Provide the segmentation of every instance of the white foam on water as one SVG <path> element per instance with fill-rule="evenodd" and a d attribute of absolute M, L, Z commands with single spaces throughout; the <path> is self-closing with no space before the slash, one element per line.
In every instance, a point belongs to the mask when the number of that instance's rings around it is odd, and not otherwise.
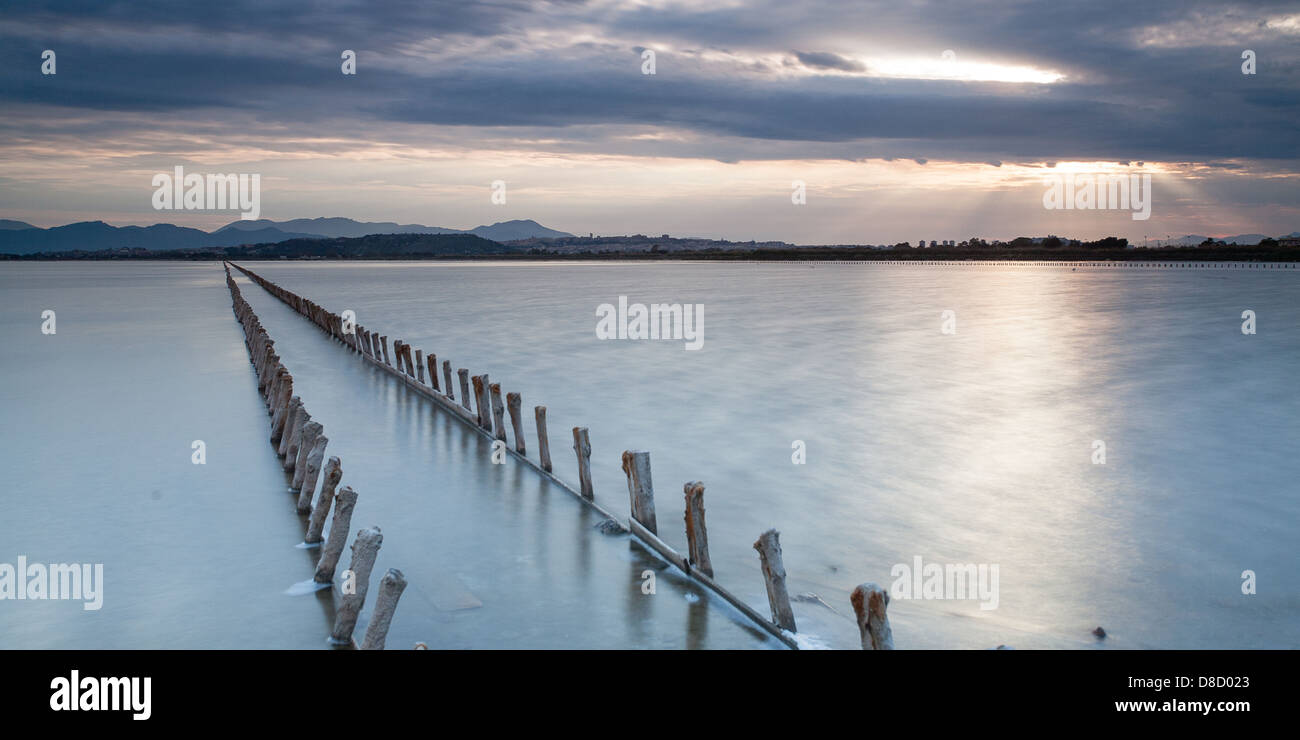
<path fill-rule="evenodd" d="M 291 586 L 284 592 L 286 595 L 297 596 L 309 594 L 318 591 L 331 588 L 331 584 L 324 584 L 310 579 L 296 583 Z"/>

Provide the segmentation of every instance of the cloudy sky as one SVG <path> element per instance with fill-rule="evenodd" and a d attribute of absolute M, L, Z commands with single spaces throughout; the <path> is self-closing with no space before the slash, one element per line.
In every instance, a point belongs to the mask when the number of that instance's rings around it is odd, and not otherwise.
<path fill-rule="evenodd" d="M 226 0 L 213 3 L 4 0 L 0 19 L 0 216 L 47 226 L 97 218 L 116 225 L 168 222 L 210 229 L 234 219 L 232 212 L 153 211 L 151 177 L 181 164 L 187 172 L 260 173 L 263 218 L 334 216 L 458 227 L 525 217 L 571 233 L 691 235 L 804 243 L 867 243 L 1047 234 L 1164 239 L 1166 234 L 1290 233 L 1300 226 L 1300 2 L 1175 0 L 1060 2 L 617 0 L 550 2 L 297 2 Z M 1128 211 L 1048 211 L 1042 206 L 1046 175 L 1124 172 L 1151 173 L 1154 204 L 1149 221 L 1134 221 Z M 341 73 L 343 49 L 356 52 L 356 75 Z M 41 74 L 42 51 L 55 51 L 56 74 Z M 506 203 L 491 203 L 491 182 L 506 182 Z M 806 183 L 806 205 L 790 202 L 795 180 Z M 1256 74 L 1242 74 L 1244 50 L 1254 51 Z M 645 50 L 654 51 L 654 74 L 645 74 Z"/>

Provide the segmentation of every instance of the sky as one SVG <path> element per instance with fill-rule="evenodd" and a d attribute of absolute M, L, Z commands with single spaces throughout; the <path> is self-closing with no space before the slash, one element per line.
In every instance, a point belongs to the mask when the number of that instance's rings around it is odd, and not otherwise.
<path fill-rule="evenodd" d="M 115 225 L 169 223 L 211 229 L 239 218 L 235 211 L 154 210 L 154 174 L 171 172 L 260 174 L 262 217 L 278 220 L 327 216 L 462 228 L 524 217 L 573 234 L 645 234 L 832 244 L 1058 235 L 1159 240 L 1184 234 L 1292 233 L 1300 223 L 1300 2 L 1167 0 L 1067 2 L 924 2 L 675 0 L 334 2 L 225 1 L 217 3 L 3 0 L 0 17 L 0 216 L 44 226 L 99 219 Z M 1043 194 L 1056 181 L 1098 174 L 1151 175 L 1151 217 L 1135 221 L 1132 208 L 1051 210 Z M 355 74 L 344 74 L 344 50 L 355 52 Z M 54 52 L 55 74 L 42 74 L 46 49 Z M 1243 74 L 1246 51 L 1253 52 L 1254 74 Z"/>

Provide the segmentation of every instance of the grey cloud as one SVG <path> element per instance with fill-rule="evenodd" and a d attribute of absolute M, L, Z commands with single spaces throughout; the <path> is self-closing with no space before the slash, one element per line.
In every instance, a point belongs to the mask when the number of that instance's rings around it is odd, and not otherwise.
<path fill-rule="evenodd" d="M 195 119 L 262 122 L 268 130 L 316 131 L 340 125 L 375 134 L 391 123 L 460 126 L 466 140 L 513 130 L 522 140 L 542 129 L 571 130 L 572 146 L 618 153 L 657 149 L 730 161 L 778 156 L 893 157 L 987 162 L 1073 159 L 1222 161 L 1243 158 L 1300 159 L 1300 52 L 1275 40 L 1260 43 L 1261 74 L 1241 76 L 1235 50 L 1212 47 L 1143 47 L 1134 42 L 1135 29 L 1220 11 L 1225 5 L 1206 2 L 1109 2 L 1015 6 L 987 1 L 944 7 L 942 16 L 928 5 L 761 1 L 742 10 L 645 7 L 595 15 L 579 3 L 532 4 L 521 1 L 496 3 L 318 3 L 305 12 L 298 4 L 230 2 L 198 7 L 156 0 L 140 4 L 36 2 L 6 9 L 7 28 L 66 24 L 105 29 L 59 46 L 59 75 L 45 79 L 35 73 L 45 41 L 0 29 L 0 104 L 11 110 L 39 107 L 77 121 L 80 110 L 149 114 L 141 129 Z M 959 60 L 993 59 L 1060 69 L 1069 81 L 1048 86 L 824 76 L 794 78 L 765 73 L 756 64 L 743 76 L 712 68 L 698 55 L 659 54 L 657 76 L 642 76 L 634 49 L 670 42 L 674 48 L 789 54 L 810 70 L 863 71 L 847 49 L 825 44 L 848 29 L 870 35 L 885 47 L 955 49 Z M 482 38 L 488 49 L 434 63 L 366 64 L 377 55 L 399 57 L 404 44 L 419 41 L 440 52 L 456 37 Z M 623 143 L 599 129 L 631 125 L 691 131 L 701 144 Z M 562 35 L 575 20 L 602 28 L 608 41 L 551 50 L 538 46 L 530 31 Z M 180 27 L 198 32 L 195 48 L 177 51 L 116 38 L 122 28 L 168 35 Z M 1294 3 L 1259 2 L 1239 9 L 1245 18 L 1294 12 Z M 356 78 L 339 74 L 337 52 L 319 49 L 363 49 Z M 22 136 L 14 127 L 0 125 L 0 146 Z"/>
<path fill-rule="evenodd" d="M 828 52 L 812 52 L 792 51 L 798 62 L 807 67 L 817 69 L 829 69 L 854 72 L 861 72 L 866 70 L 865 64 Z"/>

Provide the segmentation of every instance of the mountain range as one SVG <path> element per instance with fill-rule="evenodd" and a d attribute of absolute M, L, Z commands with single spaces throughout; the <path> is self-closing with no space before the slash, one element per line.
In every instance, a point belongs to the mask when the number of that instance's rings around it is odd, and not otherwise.
<path fill-rule="evenodd" d="M 1295 238 L 1300 237 L 1300 232 L 1294 232 L 1290 234 L 1271 237 L 1264 234 L 1244 234 L 1222 237 L 1214 237 L 1215 241 L 1227 244 L 1247 245 L 1252 246 L 1257 244 L 1265 238 Z M 1164 240 L 1158 240 L 1162 245 L 1175 246 L 1197 246 L 1210 237 L 1202 235 L 1186 235 L 1181 237 Z"/>
<path fill-rule="evenodd" d="M 168 224 L 157 224 L 146 227 L 135 226 L 115 227 L 101 221 L 80 222 L 51 228 L 40 228 L 24 222 L 5 219 L 0 220 L 0 253 L 13 254 L 130 248 L 140 248 L 152 250 L 189 249 L 275 243 L 296 239 L 355 237 L 379 234 L 466 234 L 497 242 L 521 239 L 568 237 L 572 235 L 545 227 L 532 220 L 512 220 L 463 230 L 414 224 L 402 225 L 390 222 L 361 222 L 346 218 L 314 218 L 278 222 L 265 219 L 250 221 L 237 220 L 211 232 Z"/>

